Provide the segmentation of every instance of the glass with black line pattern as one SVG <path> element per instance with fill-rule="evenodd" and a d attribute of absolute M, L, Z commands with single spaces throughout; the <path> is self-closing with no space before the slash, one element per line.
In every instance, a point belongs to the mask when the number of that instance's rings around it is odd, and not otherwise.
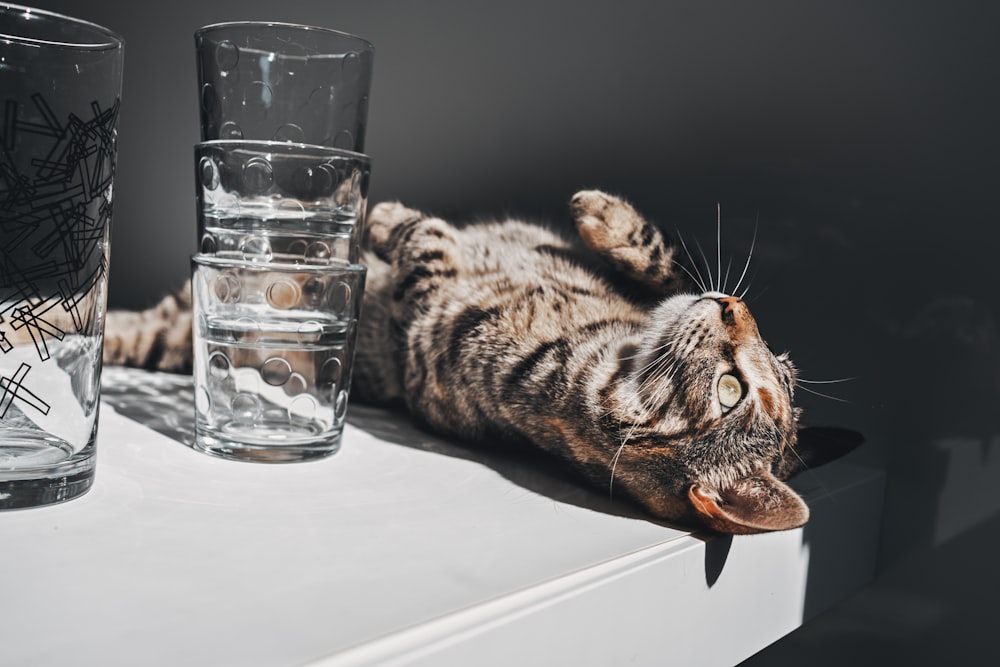
<path fill-rule="evenodd" d="M 0 3 L 0 509 L 17 509 L 66 501 L 85 493 L 94 482 L 104 317 L 106 307 L 110 236 L 123 60 L 123 39 L 108 29 L 82 20 L 24 6 Z"/>

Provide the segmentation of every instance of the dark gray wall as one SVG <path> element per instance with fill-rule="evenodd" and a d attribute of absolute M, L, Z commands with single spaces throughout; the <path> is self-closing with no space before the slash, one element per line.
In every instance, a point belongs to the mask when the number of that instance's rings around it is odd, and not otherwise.
<path fill-rule="evenodd" d="M 861 428 L 871 442 L 855 459 L 884 464 L 890 472 L 883 541 L 884 563 L 944 541 L 1000 511 L 1000 433 L 996 416 L 1000 382 L 995 265 L 1000 167 L 1000 88 L 996 84 L 1000 3 L 959 1 L 776 1 L 555 2 L 550 0 L 486 0 L 267 2 L 260 0 L 143 3 L 130 0 L 50 1 L 36 3 L 108 25 L 127 38 L 111 286 L 112 306 L 142 307 L 184 280 L 195 239 L 192 146 L 199 136 L 192 32 L 201 25 L 224 20 L 277 20 L 317 24 L 363 35 L 377 45 L 367 148 L 373 159 L 372 202 L 393 197 L 437 212 L 460 215 L 513 212 L 530 217 L 564 216 L 565 202 L 577 187 L 600 187 L 624 194 L 651 217 L 714 250 L 716 203 L 722 206 L 724 252 L 741 268 L 756 219 L 760 220 L 751 303 L 771 344 L 791 349 L 806 379 L 858 378 L 852 382 L 816 387 L 848 402 L 802 396 L 809 418 Z"/>

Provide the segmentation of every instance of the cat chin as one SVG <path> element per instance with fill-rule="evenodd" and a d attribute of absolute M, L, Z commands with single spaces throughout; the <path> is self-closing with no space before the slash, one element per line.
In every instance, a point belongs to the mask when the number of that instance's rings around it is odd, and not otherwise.
<path fill-rule="evenodd" d="M 662 331 L 668 330 L 678 323 L 694 307 L 701 302 L 709 303 L 728 296 L 720 292 L 709 291 L 701 294 L 682 293 L 671 296 L 662 301 L 650 314 L 651 322 L 656 329 Z"/>
<path fill-rule="evenodd" d="M 685 293 L 681 293 L 669 297 L 660 303 L 650 314 L 651 322 L 658 328 L 668 328 L 676 324 L 687 311 L 703 297 L 701 295 Z"/>

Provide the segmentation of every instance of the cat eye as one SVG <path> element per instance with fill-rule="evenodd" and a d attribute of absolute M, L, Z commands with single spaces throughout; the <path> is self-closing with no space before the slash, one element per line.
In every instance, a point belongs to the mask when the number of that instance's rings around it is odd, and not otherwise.
<path fill-rule="evenodd" d="M 734 376 L 729 374 L 725 374 L 720 377 L 718 385 L 718 400 L 725 410 L 731 409 L 739 402 L 743 395 L 743 387 L 739 380 Z"/>

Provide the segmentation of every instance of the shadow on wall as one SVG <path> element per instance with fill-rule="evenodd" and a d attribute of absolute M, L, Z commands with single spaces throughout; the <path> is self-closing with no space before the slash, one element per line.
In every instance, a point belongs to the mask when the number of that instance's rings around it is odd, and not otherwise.
<path fill-rule="evenodd" d="M 1000 346 L 993 301 L 976 296 L 899 295 L 900 308 L 882 311 L 872 319 L 884 322 L 886 361 L 880 385 L 894 395 L 888 415 L 896 435 L 888 451 L 889 482 L 883 528 L 882 566 L 890 565 L 907 553 L 941 545 L 1000 513 L 1000 421 L 995 400 L 1000 394 Z"/>

